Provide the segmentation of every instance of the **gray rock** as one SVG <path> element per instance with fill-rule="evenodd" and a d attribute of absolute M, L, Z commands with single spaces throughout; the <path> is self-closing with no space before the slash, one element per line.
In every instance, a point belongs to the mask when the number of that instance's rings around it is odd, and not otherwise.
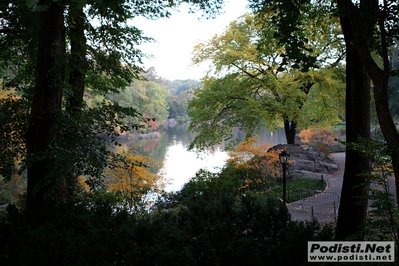
<path fill-rule="evenodd" d="M 303 175 L 304 171 L 308 177 L 312 174 L 309 173 L 313 173 L 319 176 L 322 174 L 333 174 L 339 171 L 339 166 L 330 158 L 326 156 L 323 152 L 315 150 L 313 148 L 306 146 L 301 146 L 297 144 L 291 145 L 283 145 L 279 144 L 270 149 L 277 150 L 281 150 L 285 149 L 290 155 L 290 159 L 288 167 L 288 171 L 289 171 L 298 175 Z"/>

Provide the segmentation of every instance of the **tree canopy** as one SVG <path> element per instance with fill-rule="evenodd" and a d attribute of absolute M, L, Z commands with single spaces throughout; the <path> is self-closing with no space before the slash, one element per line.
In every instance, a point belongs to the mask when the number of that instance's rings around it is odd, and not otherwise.
<path fill-rule="evenodd" d="M 397 1 L 382 1 L 368 0 L 352 1 L 348 0 L 328 1 L 273 1 L 251 0 L 251 7 L 257 12 L 263 15 L 265 10 L 274 10 L 273 17 L 278 29 L 275 34 L 276 38 L 287 47 L 285 56 L 297 60 L 305 65 L 313 65 L 314 60 L 307 46 L 308 39 L 306 34 L 302 34 L 304 29 L 304 15 L 311 5 L 322 6 L 329 14 L 339 14 L 342 29 L 346 44 L 346 100 L 347 140 L 349 144 L 357 143 L 360 137 L 370 139 L 370 78 L 372 82 L 376 109 L 380 126 L 385 139 L 392 148 L 391 156 L 396 179 L 399 175 L 399 162 L 397 153 L 399 136 L 389 108 L 388 88 L 389 78 L 396 73 L 391 71 L 389 49 L 397 49 L 393 43 L 398 36 L 398 25 L 397 16 L 398 5 Z M 362 238 L 367 212 L 368 181 L 364 178 L 371 169 L 370 159 L 355 150 L 347 149 L 344 179 L 337 229 L 337 239 L 344 239 L 352 237 Z M 396 185 L 397 196 L 399 189 Z"/>
<path fill-rule="evenodd" d="M 21 170 L 27 169 L 28 190 L 27 195 L 28 210 L 40 222 L 41 211 L 46 211 L 46 205 L 66 201 L 74 196 L 78 177 L 83 174 L 94 189 L 103 176 L 103 170 L 109 164 L 110 152 L 107 140 L 114 142 L 119 134 L 128 129 L 137 128 L 142 120 L 142 114 L 133 108 L 106 101 L 94 106 L 85 105 L 84 95 L 88 91 L 94 95 L 104 95 L 117 92 L 132 84 L 133 79 L 140 79 L 143 71 L 140 66 L 143 55 L 137 47 L 141 42 L 152 41 L 142 31 L 128 24 L 128 20 L 136 16 L 144 16 L 152 18 L 169 16 L 170 9 L 186 2 L 192 7 L 191 12 L 202 10 L 204 16 L 211 17 L 218 13 L 223 4 L 221 0 L 203 1 L 143 1 L 139 0 L 97 1 L 87 1 L 15 0 L 0 4 L 0 64 L 4 88 L 14 88 L 21 101 L 8 100 L 6 104 L 12 104 L 3 118 L 7 124 L 2 129 L 2 160 L 1 174 L 9 177 L 15 161 L 19 160 L 22 164 Z M 150 116 L 154 116 L 155 111 L 166 117 L 165 103 L 160 104 L 159 94 L 164 90 L 155 84 L 147 83 L 155 87 L 148 90 L 150 98 L 157 99 L 158 106 L 144 106 Z M 16 128 L 15 148 L 8 149 L 7 125 L 22 125 Z M 18 113 L 27 114 L 24 120 L 16 120 L 22 117 Z M 27 108 L 22 111 L 16 108 L 22 107 Z M 125 118 L 130 116 L 129 124 Z"/>
<path fill-rule="evenodd" d="M 199 133 L 192 145 L 201 148 L 215 144 L 229 137 L 232 127 L 243 127 L 248 136 L 265 127 L 273 131 L 286 128 L 287 143 L 293 143 L 297 126 L 304 127 L 314 124 L 333 123 L 340 122 L 343 116 L 344 96 L 344 75 L 338 62 L 342 56 L 342 44 L 337 31 L 337 20 L 323 21 L 322 25 L 329 30 L 320 35 L 313 35 L 313 28 L 322 21 L 313 21 L 309 19 L 306 29 L 309 34 L 309 42 L 318 64 L 318 69 L 314 66 L 304 72 L 298 61 L 281 58 L 286 48 L 274 39 L 275 26 L 267 23 L 264 17 L 260 22 L 254 15 L 246 15 L 231 23 L 223 34 L 214 37 L 206 43 L 199 44 L 195 47 L 193 60 L 194 64 L 210 60 L 211 66 L 208 76 L 204 78 L 204 88 L 196 91 L 194 99 L 190 101 L 191 129 Z"/>

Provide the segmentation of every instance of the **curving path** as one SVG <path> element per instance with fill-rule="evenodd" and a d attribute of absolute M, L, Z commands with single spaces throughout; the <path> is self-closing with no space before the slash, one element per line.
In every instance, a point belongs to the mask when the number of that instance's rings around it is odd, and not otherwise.
<path fill-rule="evenodd" d="M 296 202 L 291 203 L 287 205 L 287 207 L 291 215 L 291 219 L 294 221 L 310 221 L 314 218 L 318 220 L 320 223 L 324 223 L 335 222 L 336 217 L 333 207 L 326 207 L 329 206 L 336 206 L 336 213 L 338 210 L 338 206 L 339 202 L 338 197 L 341 193 L 342 183 L 344 171 L 345 163 L 345 152 L 339 153 L 334 153 L 329 156 L 337 163 L 339 167 L 339 171 L 333 175 L 324 175 L 327 182 L 327 186 L 326 190 L 321 193 L 309 198 Z M 319 206 L 322 204 L 324 206 Z"/>

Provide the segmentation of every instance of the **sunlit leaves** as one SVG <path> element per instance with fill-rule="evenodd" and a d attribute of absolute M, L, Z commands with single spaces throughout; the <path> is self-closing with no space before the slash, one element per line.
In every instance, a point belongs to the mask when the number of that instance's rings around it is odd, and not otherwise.
<path fill-rule="evenodd" d="M 269 24 L 274 25 L 273 37 L 284 49 L 280 55 L 281 60 L 279 69 L 280 71 L 287 70 L 291 68 L 297 68 L 305 72 L 325 65 L 326 57 L 322 55 L 326 52 L 326 48 L 335 53 L 342 53 L 342 43 L 336 39 L 337 34 L 338 22 L 336 15 L 332 10 L 332 5 L 330 1 L 299 1 L 295 0 L 289 1 L 275 1 L 251 0 L 250 5 L 256 15 L 256 19 L 261 25 L 261 30 L 263 35 L 268 35 L 270 31 Z M 268 38 L 262 38 L 260 43 L 267 43 Z"/>
<path fill-rule="evenodd" d="M 284 105 L 285 112 L 296 121 L 301 128 L 305 128 L 311 125 L 323 126 L 340 123 L 345 115 L 345 85 L 343 69 L 339 67 L 335 68 L 328 68 L 317 71 L 309 71 L 305 73 L 298 72 L 293 75 L 284 75 L 285 79 L 280 79 L 285 92 Z"/>
<path fill-rule="evenodd" d="M 168 104 L 166 100 L 168 93 L 167 89 L 156 82 L 140 80 L 137 80 L 133 82 L 122 91 L 118 93 L 109 93 L 106 97 L 122 106 L 135 108 L 137 110 L 142 114 L 144 118 L 153 120 L 161 123 L 167 118 L 168 114 Z"/>
<path fill-rule="evenodd" d="M 130 150 L 129 153 L 119 154 L 113 157 L 111 161 L 110 167 L 106 172 L 107 178 L 106 182 L 108 186 L 109 191 L 122 195 L 124 201 L 130 209 L 134 208 L 143 203 L 144 201 L 144 196 L 148 195 L 151 193 L 160 192 L 164 185 L 161 176 L 154 172 L 154 168 L 157 169 L 157 161 L 152 161 L 149 157 L 134 154 L 134 150 Z"/>
<path fill-rule="evenodd" d="M 189 105 L 192 120 L 191 129 L 198 133 L 191 146 L 202 147 L 219 142 L 230 137 L 231 127 L 243 128 L 248 136 L 252 135 L 264 125 L 272 132 L 281 129 L 285 123 L 291 122 L 299 127 L 317 123 L 336 123 L 343 114 L 344 80 L 338 75 L 339 71 L 340 50 L 335 47 L 340 47 L 341 43 L 335 32 L 336 20 L 321 23 L 330 31 L 320 36 L 313 33 L 313 29 L 317 28 L 316 22 L 310 20 L 303 30 L 309 35 L 309 44 L 314 45 L 314 50 L 324 66 L 334 62 L 333 67 L 325 67 L 320 70 L 308 69 L 306 73 L 302 71 L 301 60 L 290 60 L 282 62 L 281 55 L 286 53 L 286 47 L 274 39 L 273 33 L 279 28 L 268 19 L 274 14 L 264 13 L 262 18 L 246 14 L 230 24 L 223 34 L 215 36 L 207 42 L 199 44 L 194 48 L 193 63 L 211 62 L 211 66 L 208 75 L 204 80 L 204 88 L 197 91 L 194 98 Z M 287 67 L 288 62 L 291 66 Z"/>
<path fill-rule="evenodd" d="M 256 102 L 250 102 L 250 92 L 241 88 L 246 87 L 251 88 L 250 80 L 240 79 L 237 74 L 232 74 L 220 79 L 209 78 L 204 80 L 204 88 L 194 91 L 194 97 L 189 103 L 189 114 L 191 118 L 190 129 L 198 133 L 191 147 L 203 148 L 212 146 L 230 138 L 232 133 L 232 128 L 237 127 L 243 127 L 249 135 L 261 128 L 263 121 L 259 116 L 258 109 L 253 106 Z"/>
<path fill-rule="evenodd" d="M 275 52 L 276 43 L 271 39 L 268 46 L 272 51 L 264 56 L 259 56 L 259 52 L 257 50 L 256 42 L 259 37 L 259 29 L 254 21 L 253 16 L 249 15 L 244 15 L 231 23 L 222 35 L 216 35 L 206 43 L 197 44 L 194 49 L 193 63 L 197 64 L 203 62 L 210 61 L 215 70 L 215 74 L 223 73 L 237 70 L 237 69 L 251 69 L 255 70 L 272 66 L 274 61 L 273 56 Z"/>
<path fill-rule="evenodd" d="M 333 129 L 321 128 L 317 128 L 313 126 L 301 131 L 299 134 L 303 143 L 314 147 L 315 146 L 319 144 L 333 145 L 335 141 L 336 137 L 334 132 Z"/>
<path fill-rule="evenodd" d="M 227 162 L 233 164 L 236 168 L 247 169 L 251 169 L 255 170 L 259 173 L 259 177 L 269 178 L 274 177 L 279 175 L 279 171 L 281 167 L 279 161 L 278 151 L 270 149 L 272 145 L 266 144 L 259 144 L 259 140 L 255 137 L 250 137 L 241 142 L 240 144 L 229 153 L 229 158 Z M 260 182 L 264 184 L 265 180 L 261 179 L 254 182 Z"/>
<path fill-rule="evenodd" d="M 301 142 L 305 145 L 307 145 L 316 149 L 317 150 L 321 151 L 327 156 L 331 153 L 330 148 L 334 145 L 336 144 L 337 134 L 332 128 L 328 128 L 316 127 L 312 126 L 308 128 L 301 131 L 298 135 L 301 139 Z"/>
<path fill-rule="evenodd" d="M 25 139 L 25 134 L 27 127 L 27 119 L 29 114 L 27 101 L 19 97 L 10 95 L 10 96 L 4 98 L 0 97 L 0 162 L 0 175 L 9 180 L 14 172 L 18 171 L 18 167 L 14 167 L 16 162 L 20 163 L 25 157 L 26 150 Z"/>

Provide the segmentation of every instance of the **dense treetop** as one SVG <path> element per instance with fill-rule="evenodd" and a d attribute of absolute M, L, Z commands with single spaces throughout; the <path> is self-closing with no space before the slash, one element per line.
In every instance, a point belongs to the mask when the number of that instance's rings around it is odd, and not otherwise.
<path fill-rule="evenodd" d="M 304 31 L 309 32 L 307 46 L 315 60 L 315 65 L 305 67 L 297 60 L 281 56 L 288 51 L 274 36 L 277 29 L 266 17 L 270 17 L 274 13 L 267 13 L 262 18 L 251 15 L 245 15 L 232 22 L 223 34 L 217 35 L 208 41 L 197 45 L 194 49 L 193 63 L 199 63 L 209 60 L 212 64 L 208 74 L 204 79 L 204 88 L 196 91 L 194 99 L 190 101 L 191 129 L 199 133 L 191 147 L 203 148 L 220 142 L 231 137 L 231 127 L 242 127 L 248 135 L 252 135 L 265 127 L 273 131 L 285 128 L 288 143 L 293 143 L 297 127 L 304 128 L 312 124 L 332 124 L 340 122 L 343 117 L 344 97 L 344 75 L 341 62 L 343 45 L 341 35 L 338 31 L 337 18 L 330 21 L 308 19 Z M 314 30 L 319 25 L 329 30 L 314 34 Z M 309 13 L 316 12 L 314 7 Z"/>

